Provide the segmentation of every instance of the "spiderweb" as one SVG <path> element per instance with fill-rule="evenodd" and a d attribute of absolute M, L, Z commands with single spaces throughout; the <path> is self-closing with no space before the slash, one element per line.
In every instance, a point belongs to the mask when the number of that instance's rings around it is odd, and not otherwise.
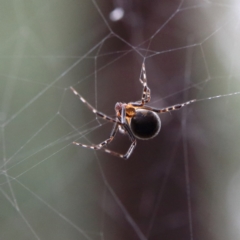
<path fill-rule="evenodd" d="M 182 0 L 166 1 L 97 1 L 93 0 L 71 1 L 54 0 L 48 1 L 5 1 L 1 7 L 0 64 L 1 85 L 0 90 L 0 157 L 0 239 L 6 240 L 19 239 L 79 239 L 83 240 L 158 239 L 206 239 L 240 239 L 239 201 L 240 165 L 239 160 L 240 120 L 239 106 L 240 96 L 239 49 L 240 33 L 239 17 L 240 7 L 238 1 L 194 1 Z M 71 85 L 88 101 L 99 110 L 110 116 L 114 116 L 114 106 L 117 101 L 127 102 L 140 100 L 142 88 L 139 78 L 143 61 L 145 61 L 148 81 L 152 93 L 151 106 L 161 108 L 197 98 L 196 102 L 178 111 L 161 115 L 162 129 L 157 137 L 148 141 L 139 141 L 135 150 L 129 160 L 125 161 L 100 151 L 95 151 L 75 146 L 72 141 L 88 144 L 99 143 L 109 137 L 112 125 L 96 117 L 70 90 Z M 108 148 L 123 153 L 129 148 L 130 140 L 119 133 Z"/>

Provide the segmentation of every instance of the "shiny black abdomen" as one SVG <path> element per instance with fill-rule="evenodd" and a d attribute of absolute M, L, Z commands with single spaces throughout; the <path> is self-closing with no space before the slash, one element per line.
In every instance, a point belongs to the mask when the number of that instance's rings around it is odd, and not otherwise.
<path fill-rule="evenodd" d="M 137 109 L 134 117 L 132 117 L 130 125 L 132 131 L 136 138 L 143 139 L 147 140 L 148 139 L 155 137 L 159 132 L 161 127 L 161 122 L 159 117 L 157 113 L 147 110 L 141 109 Z"/>

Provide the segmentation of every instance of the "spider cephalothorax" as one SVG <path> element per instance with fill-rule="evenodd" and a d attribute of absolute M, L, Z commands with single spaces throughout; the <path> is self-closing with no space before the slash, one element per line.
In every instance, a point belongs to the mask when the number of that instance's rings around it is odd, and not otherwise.
<path fill-rule="evenodd" d="M 136 139 L 148 140 L 156 136 L 159 133 L 161 126 L 160 116 L 157 114 L 171 111 L 180 109 L 180 108 L 189 104 L 197 100 L 192 100 L 184 103 L 161 109 L 156 109 L 146 105 L 145 104 L 149 102 L 151 98 L 151 94 L 150 89 L 147 84 L 146 72 L 144 63 L 143 63 L 140 81 L 143 87 L 142 97 L 140 101 L 135 102 L 125 103 L 117 102 L 115 105 L 116 118 L 113 118 L 102 113 L 97 110 L 92 106 L 72 87 L 71 88 L 74 94 L 78 96 L 82 102 L 86 104 L 96 115 L 108 121 L 115 123 L 109 138 L 99 144 L 95 145 L 87 145 L 76 142 L 72 142 L 76 145 L 88 148 L 97 150 L 101 149 L 106 152 L 119 157 L 127 159 L 133 151 L 137 143 Z M 118 130 L 122 133 L 127 134 L 132 142 L 128 150 L 125 154 L 120 154 L 111 150 L 103 148 L 113 140 Z"/>

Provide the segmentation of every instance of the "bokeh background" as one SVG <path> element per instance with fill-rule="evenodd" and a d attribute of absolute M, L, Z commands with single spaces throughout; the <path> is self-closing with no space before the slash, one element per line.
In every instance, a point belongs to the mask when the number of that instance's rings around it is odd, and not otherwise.
<path fill-rule="evenodd" d="M 10 0 L 2 2 L 0 10 L 0 210 L 0 239 L 7 240 L 45 239 L 132 240 L 198 239 L 213 240 L 240 239 L 239 187 L 240 183 L 240 130 L 239 95 L 229 96 L 206 100 L 206 98 L 240 92 L 239 78 L 240 34 L 239 16 L 240 8 L 238 1 L 200 1 L 176 0 L 170 1 L 112 0 L 68 0 L 34 1 Z M 109 136 L 112 124 L 97 118 L 69 89 L 71 85 L 95 107 L 113 117 L 115 102 L 127 102 L 140 100 L 142 87 L 139 81 L 143 61 L 145 60 L 148 82 L 152 92 L 151 106 L 161 108 L 194 99 L 204 99 L 177 111 L 161 115 L 162 129 L 157 137 L 148 141 L 139 141 L 130 159 L 126 161 L 100 151 L 94 151 L 73 145 L 72 140 L 88 144 L 101 142 Z M 126 151 L 130 144 L 128 137 L 118 134 L 109 148 L 121 153 Z"/>

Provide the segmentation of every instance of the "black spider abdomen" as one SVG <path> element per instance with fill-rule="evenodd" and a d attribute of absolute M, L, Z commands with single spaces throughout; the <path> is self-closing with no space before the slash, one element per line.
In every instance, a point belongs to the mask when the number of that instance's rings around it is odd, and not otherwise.
<path fill-rule="evenodd" d="M 136 138 L 143 139 L 147 140 L 148 139 L 155 137 L 159 132 L 161 127 L 161 122 L 159 117 L 157 113 L 148 110 L 138 109 L 137 108 L 135 116 L 132 117 L 130 127 L 131 125 L 131 129 Z"/>

